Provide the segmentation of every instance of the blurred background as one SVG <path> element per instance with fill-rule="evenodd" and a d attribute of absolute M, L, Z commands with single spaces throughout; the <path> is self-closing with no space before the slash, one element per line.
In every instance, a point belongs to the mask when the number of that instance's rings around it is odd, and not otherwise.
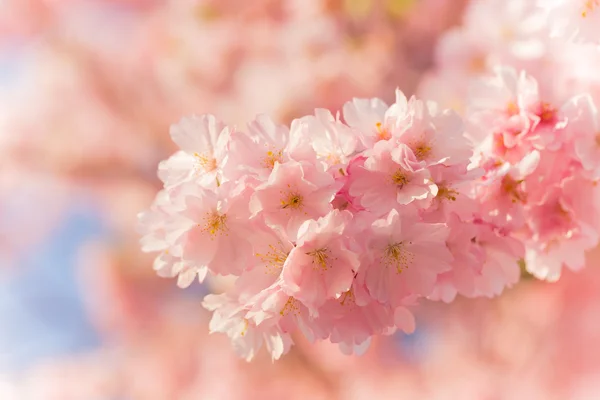
<path fill-rule="evenodd" d="M 148 207 L 161 186 L 156 176 L 157 163 L 174 152 L 167 128 L 186 114 L 212 112 L 229 124 L 243 124 L 257 113 L 267 113 L 283 123 L 309 113 L 317 106 L 337 110 L 351 97 L 380 97 L 389 102 L 397 86 L 410 95 L 419 91 L 421 79 L 436 68 L 436 43 L 448 30 L 459 29 L 465 8 L 482 0 L 357 0 L 0 0 L 0 400 L 46 400 L 329 399 L 599 399 L 600 391 L 600 274 L 592 265 L 600 256 L 589 255 L 590 268 L 579 274 L 567 272 L 558 284 L 546 284 L 526 278 L 499 298 L 423 304 L 416 311 L 418 328 L 414 334 L 380 338 L 362 358 L 342 356 L 336 346 L 300 342 L 284 359 L 274 364 L 265 354 L 249 364 L 235 356 L 226 337 L 208 334 L 208 315 L 200 305 L 203 294 L 220 290 L 221 282 L 209 282 L 181 291 L 172 280 L 158 278 L 151 267 L 153 258 L 140 252 L 135 225 L 137 212 Z M 471 73 L 482 73 L 480 62 Z"/>

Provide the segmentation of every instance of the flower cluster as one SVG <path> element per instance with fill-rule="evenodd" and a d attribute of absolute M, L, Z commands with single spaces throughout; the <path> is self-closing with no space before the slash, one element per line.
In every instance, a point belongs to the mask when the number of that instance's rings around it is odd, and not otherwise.
<path fill-rule="evenodd" d="M 293 332 L 300 332 L 311 340 L 330 340 L 347 353 L 364 351 L 373 335 L 413 331 L 415 322 L 408 308 L 420 298 L 452 300 L 458 292 L 466 296 L 494 296 L 520 278 L 518 262 L 524 255 L 524 248 L 501 223 L 487 218 L 489 209 L 480 207 L 477 197 L 489 181 L 503 182 L 503 176 L 481 178 L 485 171 L 472 165 L 473 147 L 458 114 L 396 91 L 396 102 L 389 107 L 379 99 L 356 99 L 343 105 L 343 120 L 320 108 L 314 114 L 292 121 L 290 128 L 273 123 L 267 116 L 259 116 L 243 130 L 225 125 L 210 114 L 185 118 L 171 129 L 171 137 L 181 150 L 160 165 L 159 175 L 165 185 L 151 209 L 140 216 L 144 251 L 161 251 L 154 265 L 160 276 L 177 277 L 182 288 L 211 274 L 237 277 L 233 287 L 224 293 L 207 295 L 203 305 L 214 313 L 209 329 L 229 335 L 240 355 L 250 360 L 264 343 L 275 360 L 290 349 Z"/>
<path fill-rule="evenodd" d="M 543 99 L 538 90 L 537 82 L 525 73 L 517 73 L 514 69 L 501 67 L 496 69 L 495 75 L 473 86 L 468 119 L 470 123 L 469 133 L 478 144 L 476 151 L 479 164 L 485 171 L 484 180 L 490 183 L 478 186 L 478 196 L 485 218 L 518 238 L 526 247 L 526 265 L 528 270 L 539 278 L 553 281 L 558 279 L 563 265 L 575 270 L 585 266 L 585 252 L 597 246 L 600 232 L 600 218 L 596 204 L 600 200 L 597 184 L 600 174 L 600 118 L 591 97 L 587 95 L 576 96 L 563 103 Z"/>
<path fill-rule="evenodd" d="M 344 353 L 360 353 L 368 347 L 371 337 L 415 329 L 410 307 L 423 298 L 451 302 L 458 294 L 467 297 L 493 297 L 518 281 L 523 267 L 538 278 L 553 281 L 559 278 L 563 267 L 578 270 L 584 266 L 586 253 L 599 244 L 600 216 L 595 202 L 600 201 L 600 117 L 595 105 L 600 98 L 600 85 L 589 67 L 600 60 L 595 35 L 596 2 L 581 2 L 584 11 L 564 1 L 487 0 L 472 3 L 466 12 L 464 26 L 447 33 L 438 47 L 438 68 L 422 83 L 420 91 L 457 111 L 396 92 L 395 102 L 390 106 L 378 99 L 356 99 L 344 104 L 341 117 L 322 108 L 283 127 L 261 114 L 244 129 L 227 126 L 211 115 L 188 117 L 172 128 L 171 137 L 181 150 L 158 166 L 164 188 L 149 211 L 141 215 L 144 251 L 160 251 L 154 266 L 161 276 L 176 277 L 181 287 L 211 275 L 235 277 L 235 284 L 223 293 L 207 295 L 203 305 L 213 312 L 210 331 L 228 334 L 240 356 L 250 360 L 264 344 L 275 360 L 288 351 L 298 333 L 311 340 L 328 340 L 339 345 Z M 566 54 L 576 55 L 576 69 L 560 60 Z"/>

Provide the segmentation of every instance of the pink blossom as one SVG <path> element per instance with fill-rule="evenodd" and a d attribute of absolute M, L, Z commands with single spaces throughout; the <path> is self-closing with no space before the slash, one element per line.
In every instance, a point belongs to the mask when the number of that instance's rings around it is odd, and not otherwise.
<path fill-rule="evenodd" d="M 333 178 L 318 165 L 314 165 L 308 162 L 291 161 L 281 164 L 277 163 L 267 181 L 258 186 L 250 202 L 250 207 L 254 216 L 260 216 L 270 225 L 281 229 L 294 241 L 300 226 L 304 221 L 321 217 L 327 214 L 332 208 L 331 203 L 340 185 L 335 182 Z"/>
<path fill-rule="evenodd" d="M 487 221 L 501 227 L 510 227 L 517 230 L 525 224 L 525 208 L 527 204 L 529 187 L 527 178 L 535 171 L 540 161 L 540 152 L 532 151 L 514 166 L 509 163 L 502 163 L 486 175 L 482 184 L 477 187 L 477 196 L 481 204 L 480 212 Z M 534 189 L 538 188 L 534 184 Z"/>
<path fill-rule="evenodd" d="M 428 297 L 434 287 L 437 275 L 450 269 L 450 264 L 452 256 L 446 245 L 446 240 L 449 232 L 445 224 L 429 224 L 417 222 L 408 218 L 404 220 L 396 210 L 392 210 L 385 218 L 374 222 L 368 234 L 366 248 L 371 249 L 371 253 L 365 253 L 361 259 L 361 267 L 365 269 L 365 282 L 369 292 L 373 298 L 381 302 L 388 303 L 395 307 L 402 305 L 405 298 L 414 294 Z"/>
<path fill-rule="evenodd" d="M 367 209 L 379 215 L 386 213 L 391 209 L 402 205 L 406 205 L 416 200 L 423 200 L 435 197 L 438 191 L 437 187 L 430 179 L 429 171 L 421 167 L 411 149 L 404 144 L 395 145 L 393 141 L 382 141 L 377 143 L 364 161 L 351 164 L 349 168 L 349 194 L 359 199 L 360 204 Z"/>
<path fill-rule="evenodd" d="M 378 99 L 354 99 L 344 105 L 343 112 L 346 123 L 351 127 L 357 130 L 363 146 L 368 149 L 373 147 L 378 141 L 385 140 L 389 140 L 396 136 L 405 129 L 408 109 L 408 102 L 405 95 L 401 91 L 396 89 L 396 102 L 389 107 L 382 101 Z"/>
<path fill-rule="evenodd" d="M 159 166 L 159 174 L 165 185 L 170 186 L 191 179 L 197 180 L 201 185 L 213 185 L 218 182 L 223 164 L 227 156 L 227 147 L 231 131 L 221 122 L 211 115 L 202 115 L 182 119 L 178 124 L 171 127 L 171 138 L 179 146 L 182 151 L 177 153 Z"/>
<path fill-rule="evenodd" d="M 310 142 L 318 158 L 323 161 L 337 174 L 339 169 L 348 164 L 350 157 L 354 155 L 357 144 L 357 136 L 355 132 L 332 115 L 328 110 L 322 109 L 315 109 L 315 116 L 307 116 L 293 122 L 296 124 L 305 124 L 305 129 L 306 137 Z"/>
<path fill-rule="evenodd" d="M 286 291 L 307 306 L 312 314 L 318 314 L 318 308 L 328 299 L 332 299 L 341 293 L 348 291 L 352 284 L 355 272 L 359 269 L 358 255 L 348 249 L 346 235 L 346 227 L 352 218 L 352 214 L 347 211 L 334 210 L 318 220 L 308 220 L 300 226 L 295 248 L 288 255 L 282 272 L 283 286 Z"/>
<path fill-rule="evenodd" d="M 408 105 L 410 122 L 405 130 L 398 136 L 398 140 L 410 148 L 418 161 L 423 162 L 428 166 L 438 164 L 453 165 L 468 162 L 472 152 L 472 146 L 465 136 L 462 119 L 454 112 L 450 110 L 440 110 L 435 103 L 418 100 L 412 97 Z"/>
<path fill-rule="evenodd" d="M 479 203 L 471 197 L 473 189 L 473 181 L 478 179 L 483 174 L 483 170 L 479 168 L 473 168 L 469 169 L 466 165 L 460 165 L 446 166 L 442 164 L 430 167 L 431 178 L 438 188 L 438 192 L 428 208 L 421 211 L 422 218 L 428 222 L 447 222 L 450 214 L 457 214 L 462 220 L 471 220 L 474 214 L 478 211 Z"/>
<path fill-rule="evenodd" d="M 475 142 L 479 143 L 488 136 L 490 129 L 500 129 L 504 145 L 509 148 L 516 146 L 519 138 L 528 133 L 532 123 L 529 108 L 532 104 L 537 103 L 539 98 L 537 82 L 524 72 L 518 73 L 514 69 L 506 67 L 499 67 L 494 70 L 494 76 L 487 79 L 482 79 L 473 84 L 469 97 L 470 107 L 468 112 L 471 114 L 469 118 L 474 128 L 469 131 Z"/>
<path fill-rule="evenodd" d="M 276 163 L 282 163 L 289 160 L 288 146 L 289 136 L 289 130 L 286 126 L 277 124 L 265 115 L 258 115 L 255 120 L 248 124 L 248 132 L 236 131 L 231 134 L 227 161 L 224 167 L 224 175 L 231 180 L 239 179 L 249 173 L 263 179 L 269 176 Z"/>
<path fill-rule="evenodd" d="M 272 325 L 267 328 L 264 323 L 260 326 L 256 326 L 253 321 L 244 317 L 248 310 L 226 294 L 219 295 L 207 295 L 203 301 L 203 306 L 207 309 L 214 312 L 209 325 L 210 332 L 216 332 L 225 333 L 231 339 L 234 350 L 239 356 L 249 361 L 253 359 L 264 344 L 272 359 L 276 360 L 288 352 L 293 342 L 289 334 L 281 332 L 277 325 Z"/>
<path fill-rule="evenodd" d="M 290 334 L 297 331 L 301 332 L 308 340 L 312 342 L 316 339 L 325 339 L 327 335 L 311 322 L 310 312 L 304 304 L 294 297 L 288 294 L 283 287 L 284 283 L 279 279 L 270 286 L 259 293 L 247 303 L 250 309 L 247 315 L 248 319 L 261 329 L 277 326 L 283 334 Z"/>
<path fill-rule="evenodd" d="M 216 274 L 225 275 L 231 274 L 238 275 L 250 266 L 250 260 L 252 256 L 252 248 L 249 234 L 252 230 L 252 225 L 249 221 L 250 214 L 248 204 L 252 191 L 243 181 L 238 183 L 228 182 L 223 184 L 214 192 L 196 185 L 192 192 L 184 194 L 186 209 L 181 213 L 193 223 L 188 231 L 179 240 L 183 247 L 182 260 L 190 265 L 195 269 L 202 270 L 207 269 Z"/>
<path fill-rule="evenodd" d="M 585 251 L 590 250 L 598 244 L 598 236 L 599 218 L 595 203 L 597 199 L 597 190 L 595 184 L 578 177 L 565 178 L 561 183 L 547 189 L 546 194 L 531 210 L 528 225 L 532 232 L 531 240 L 526 242 L 527 246 L 526 263 L 528 270 L 539 278 L 553 281 L 559 278 L 563 264 L 576 271 L 585 265 Z"/>

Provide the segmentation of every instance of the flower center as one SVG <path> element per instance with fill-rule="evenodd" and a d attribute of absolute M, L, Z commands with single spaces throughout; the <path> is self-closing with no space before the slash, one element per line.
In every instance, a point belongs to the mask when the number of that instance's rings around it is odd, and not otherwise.
<path fill-rule="evenodd" d="M 227 227 L 226 223 L 227 219 L 227 214 L 220 214 L 216 212 L 206 214 L 204 220 L 205 222 L 203 226 L 200 224 L 197 226 L 201 226 L 203 232 L 207 232 L 213 237 L 217 235 L 217 234 L 221 234 L 227 231 Z"/>
<path fill-rule="evenodd" d="M 401 169 L 398 169 L 392 176 L 392 182 L 400 189 L 401 189 L 410 182 L 410 181 L 409 177 L 407 173 Z"/>
<path fill-rule="evenodd" d="M 413 147 L 413 151 L 417 159 L 417 160 L 422 161 L 426 159 L 430 155 L 432 148 L 427 142 L 423 141 L 417 143 Z"/>
<path fill-rule="evenodd" d="M 197 166 L 207 172 L 211 172 L 217 168 L 217 160 L 209 155 L 205 154 L 194 153 L 194 157 L 196 158 Z"/>
<path fill-rule="evenodd" d="M 294 297 L 290 296 L 284 305 L 280 312 L 280 316 L 285 316 L 291 313 L 297 316 L 300 314 L 300 310 L 299 303 Z"/>
<path fill-rule="evenodd" d="M 281 243 L 279 243 L 279 246 L 269 245 L 269 250 L 264 254 L 256 253 L 255 256 L 258 257 L 266 264 L 267 274 L 271 274 L 278 275 L 283 267 L 289 253 L 284 250 Z"/>
<path fill-rule="evenodd" d="M 595 143 L 599 148 L 600 146 L 600 133 L 597 133 L 595 136 Z"/>
<path fill-rule="evenodd" d="M 297 193 L 290 193 L 280 201 L 283 209 L 292 209 L 294 210 L 301 209 L 303 205 L 303 196 Z"/>
<path fill-rule="evenodd" d="M 383 259 L 386 266 L 393 266 L 396 270 L 399 275 L 402 271 L 408 268 L 412 263 L 414 259 L 414 254 L 408 251 L 405 247 L 404 241 L 388 245 L 384 250 L 384 255 Z"/>
<path fill-rule="evenodd" d="M 444 199 L 452 201 L 456 201 L 456 197 L 459 193 L 459 192 L 443 184 L 439 184 L 438 187 L 438 192 L 436 196 L 436 198 L 442 200 Z"/>
<path fill-rule="evenodd" d="M 313 258 L 312 265 L 314 270 L 318 270 L 325 271 L 331 268 L 330 261 L 330 256 L 328 248 L 321 248 L 323 249 L 318 249 L 307 253 L 305 253 Z"/>
<path fill-rule="evenodd" d="M 503 191 L 507 193 L 511 197 L 513 204 L 518 202 L 525 203 L 526 199 L 526 194 L 521 190 L 520 186 L 523 180 L 516 180 L 511 177 L 507 175 L 503 178 L 502 183 L 502 187 Z"/>
<path fill-rule="evenodd" d="M 584 19 L 585 18 L 599 6 L 600 6 L 600 0 L 587 0 L 586 2 L 585 0 L 583 11 L 582 10 L 581 15 Z"/>
<path fill-rule="evenodd" d="M 280 151 L 268 151 L 266 156 L 264 157 L 263 162 L 263 166 L 266 168 L 273 169 L 275 165 L 276 162 L 282 163 L 283 159 L 282 150 L 278 150 Z"/>
<path fill-rule="evenodd" d="M 378 141 L 381 140 L 387 140 L 391 139 L 391 135 L 389 131 L 384 127 L 383 126 L 381 122 L 377 122 L 379 123 L 376 123 L 377 136 L 376 136 Z"/>

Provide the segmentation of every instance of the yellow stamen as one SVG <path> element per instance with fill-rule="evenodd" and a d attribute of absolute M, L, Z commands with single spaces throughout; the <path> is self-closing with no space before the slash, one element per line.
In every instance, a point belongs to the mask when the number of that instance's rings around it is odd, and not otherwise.
<path fill-rule="evenodd" d="M 398 169 L 392 176 L 392 182 L 396 185 L 397 185 L 399 189 L 401 189 L 411 181 L 405 171 Z"/>
<path fill-rule="evenodd" d="M 213 237 L 218 234 L 227 232 L 227 227 L 226 223 L 227 219 L 227 214 L 219 214 L 217 211 L 212 213 L 207 213 L 204 219 L 205 222 L 204 225 L 198 224 L 199 227 L 202 227 L 202 232 L 207 232 Z"/>
<path fill-rule="evenodd" d="M 396 270 L 398 274 L 402 273 L 405 269 L 409 268 L 412 263 L 414 259 L 414 254 L 405 249 L 405 244 L 402 242 L 392 244 L 388 245 L 384 250 L 383 261 L 386 266 L 393 266 Z"/>
<path fill-rule="evenodd" d="M 376 123 L 377 136 L 377 140 L 387 140 L 391 139 L 391 135 L 389 131 L 384 127 L 383 127 L 381 122 L 377 122 L 379 123 Z"/>
<path fill-rule="evenodd" d="M 297 316 L 300 314 L 300 310 L 299 303 L 294 297 L 290 296 L 284 305 L 280 312 L 280 315 L 283 316 L 289 315 L 291 313 Z"/>
<path fill-rule="evenodd" d="M 276 151 L 271 151 L 269 150 L 263 160 L 263 166 L 266 168 L 273 169 L 274 167 L 276 162 L 282 163 L 283 159 L 282 150 Z"/>
<path fill-rule="evenodd" d="M 206 154 L 200 154 L 196 152 L 195 154 L 194 152 L 194 157 L 196 158 L 197 164 L 196 169 L 202 168 L 205 172 L 209 172 L 214 171 L 217 167 L 217 163 L 216 159 Z"/>
<path fill-rule="evenodd" d="M 438 187 L 438 192 L 436 196 L 436 198 L 442 200 L 444 199 L 452 201 L 456 201 L 457 196 L 459 192 L 443 184 L 439 184 Z"/>
<path fill-rule="evenodd" d="M 284 251 L 283 246 L 280 242 L 277 246 L 273 245 L 269 245 L 270 251 L 268 251 L 264 254 L 256 253 L 255 256 L 258 257 L 266 264 L 267 274 L 279 275 L 280 272 L 283 267 L 288 256 L 289 252 Z"/>
<path fill-rule="evenodd" d="M 423 141 L 416 143 L 416 145 L 412 146 L 413 147 L 413 151 L 417 159 L 417 160 L 422 161 L 426 159 L 430 154 L 432 150 L 432 148 L 427 142 Z"/>
<path fill-rule="evenodd" d="M 297 193 L 289 193 L 288 195 L 281 200 L 282 209 L 292 209 L 294 210 L 301 209 L 303 205 L 303 196 L 302 196 Z"/>
<path fill-rule="evenodd" d="M 329 251 L 326 247 L 321 249 L 318 249 L 311 252 L 305 253 L 313 258 L 312 264 L 314 270 L 318 270 L 325 271 L 331 268 Z"/>

